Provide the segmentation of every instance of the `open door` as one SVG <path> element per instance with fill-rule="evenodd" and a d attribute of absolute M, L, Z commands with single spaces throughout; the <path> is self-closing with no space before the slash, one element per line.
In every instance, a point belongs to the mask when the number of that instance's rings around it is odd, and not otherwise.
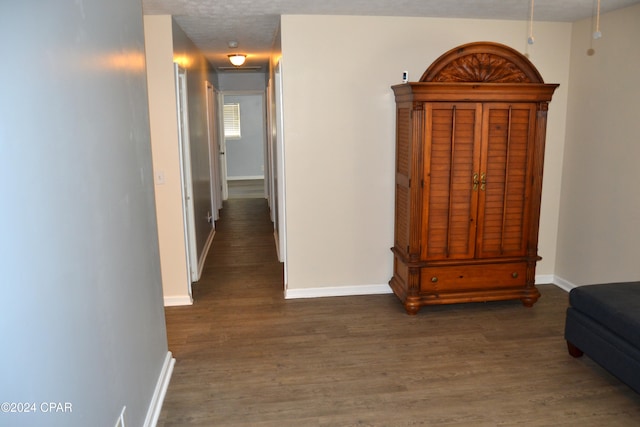
<path fill-rule="evenodd" d="M 220 167 L 219 176 L 222 194 L 222 200 L 228 200 L 227 170 L 226 155 L 226 142 L 224 132 L 224 117 L 223 113 L 224 105 L 224 97 L 221 93 L 216 98 L 218 110 L 220 112 L 218 115 L 218 126 L 219 132 L 218 143 L 219 147 L 218 156 L 218 160 Z"/>
<path fill-rule="evenodd" d="M 182 190 L 182 201 L 185 236 L 186 257 L 188 276 L 188 288 L 190 297 L 192 298 L 192 293 L 191 284 L 199 279 L 199 274 L 196 243 L 194 208 L 192 174 L 190 146 L 187 94 L 187 81 L 186 70 L 181 67 L 177 64 L 174 64 L 178 116 L 179 146 L 180 166 Z"/>
<path fill-rule="evenodd" d="M 219 211 L 222 207 L 222 202 L 223 198 L 222 189 L 220 159 L 220 133 L 218 129 L 219 123 L 217 106 L 216 91 L 213 85 L 207 81 L 206 84 L 207 124 L 209 147 L 210 178 L 211 192 L 211 210 L 212 222 L 219 219 Z M 215 229 L 215 222 L 213 224 Z"/>

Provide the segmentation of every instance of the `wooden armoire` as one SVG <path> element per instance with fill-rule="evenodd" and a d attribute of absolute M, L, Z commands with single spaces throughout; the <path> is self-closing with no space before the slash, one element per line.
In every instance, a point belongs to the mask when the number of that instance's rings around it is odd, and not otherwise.
<path fill-rule="evenodd" d="M 557 84 L 546 84 L 528 58 L 508 46 L 489 42 L 476 42 L 457 47 L 442 55 L 425 71 L 420 80 L 393 86 L 396 103 L 396 161 L 394 267 L 390 285 L 409 314 L 416 314 L 421 306 L 465 302 L 520 299 L 525 306 L 532 306 L 540 295 L 534 284 L 536 262 L 540 260 L 537 250 L 547 110 Z"/>

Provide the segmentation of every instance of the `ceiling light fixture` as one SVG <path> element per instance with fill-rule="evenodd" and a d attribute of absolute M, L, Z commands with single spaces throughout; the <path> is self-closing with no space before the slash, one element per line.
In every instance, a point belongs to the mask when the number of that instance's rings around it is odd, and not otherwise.
<path fill-rule="evenodd" d="M 228 55 L 229 60 L 234 66 L 238 67 L 242 66 L 245 62 L 246 58 L 246 54 L 241 54 L 235 53 L 237 54 L 232 54 Z"/>

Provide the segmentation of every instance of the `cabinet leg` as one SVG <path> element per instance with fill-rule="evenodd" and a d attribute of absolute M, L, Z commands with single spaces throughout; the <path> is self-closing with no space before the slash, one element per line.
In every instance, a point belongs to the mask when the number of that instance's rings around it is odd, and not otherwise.
<path fill-rule="evenodd" d="M 522 304 L 526 307 L 533 307 L 533 306 L 536 301 L 529 298 L 524 298 L 526 299 L 521 299 Z"/>
<path fill-rule="evenodd" d="M 408 315 L 416 315 L 418 312 L 420 308 L 420 305 L 413 303 L 405 303 L 404 307 Z"/>
<path fill-rule="evenodd" d="M 521 298 L 521 300 L 522 304 L 526 307 L 533 307 L 533 305 L 537 302 L 538 298 L 537 296 L 532 296 L 534 297 L 527 297 Z"/>

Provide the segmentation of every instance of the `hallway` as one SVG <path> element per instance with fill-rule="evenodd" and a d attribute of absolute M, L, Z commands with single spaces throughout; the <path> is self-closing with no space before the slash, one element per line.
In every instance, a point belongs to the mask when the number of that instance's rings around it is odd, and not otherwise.
<path fill-rule="evenodd" d="M 267 202 L 264 198 L 236 198 L 225 201 L 216 225 L 216 233 L 200 281 L 193 284 L 194 306 L 165 307 L 169 347 L 177 361 L 158 425 L 163 426 L 200 425 L 224 425 L 223 420 L 233 421 L 235 405 L 217 402 L 241 401 L 242 390 L 232 388 L 240 386 L 253 376 L 245 370 L 238 370 L 237 366 L 256 356 L 253 345 L 263 329 L 261 319 L 267 314 L 273 316 L 283 304 L 283 267 L 277 259 L 273 234 L 273 225 L 269 217 Z M 254 365 L 256 370 L 261 369 L 260 365 Z M 237 376 L 243 376 L 239 382 Z"/>

